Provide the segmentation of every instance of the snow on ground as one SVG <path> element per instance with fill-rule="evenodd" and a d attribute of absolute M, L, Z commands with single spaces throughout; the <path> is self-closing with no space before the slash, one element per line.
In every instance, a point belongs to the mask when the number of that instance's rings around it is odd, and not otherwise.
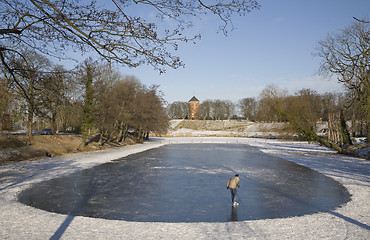
<path fill-rule="evenodd" d="M 273 140 L 242 138 L 199 138 L 159 138 L 145 144 L 132 146 L 91 153 L 84 153 L 49 159 L 28 162 L 14 163 L 0 166 L 0 239 L 357 239 L 370 239 L 370 161 L 337 154 L 330 150 L 314 144 Z M 212 143 L 249 144 L 268 154 L 286 159 L 311 168 L 329 176 L 343 184 L 352 195 L 352 200 L 342 207 L 331 212 L 321 213 L 289 218 L 220 223 L 162 223 L 134 222 L 98 219 L 52 213 L 26 206 L 17 201 L 17 194 L 32 184 L 74 172 L 138 152 L 168 144 L 177 143 Z"/>

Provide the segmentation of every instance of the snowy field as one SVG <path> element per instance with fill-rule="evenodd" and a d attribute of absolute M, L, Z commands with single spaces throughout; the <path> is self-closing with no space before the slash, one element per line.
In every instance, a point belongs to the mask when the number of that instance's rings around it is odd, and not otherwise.
<path fill-rule="evenodd" d="M 320 146 L 303 142 L 290 142 L 274 140 L 243 138 L 212 138 L 201 137 L 197 138 L 158 138 L 144 144 L 130 146 L 98 152 L 77 154 L 35 161 L 9 164 L 0 166 L 0 239 L 370 239 L 370 162 L 366 160 L 340 155 Z M 68 174 L 132 154 L 167 144 L 176 144 L 178 143 L 212 143 L 249 144 L 268 154 L 288 160 L 303 165 L 320 172 L 342 183 L 352 195 L 352 200 L 342 207 L 330 212 L 287 218 L 221 223 L 162 223 L 134 222 L 77 217 L 47 212 L 20 204 L 17 200 L 18 193 L 32 184 Z"/>

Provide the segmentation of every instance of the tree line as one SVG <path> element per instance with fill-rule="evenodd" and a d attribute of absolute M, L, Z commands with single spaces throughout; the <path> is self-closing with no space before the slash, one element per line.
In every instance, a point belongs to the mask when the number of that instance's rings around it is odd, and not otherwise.
<path fill-rule="evenodd" d="M 366 116 L 362 113 L 362 109 L 359 104 L 355 104 L 348 108 L 344 107 L 351 99 L 350 93 L 335 92 L 333 93 L 329 92 L 322 94 L 310 89 L 302 89 L 293 94 L 288 94 L 288 90 L 282 89 L 274 85 L 269 85 L 262 90 L 258 97 L 249 97 L 233 102 L 229 100 L 207 100 L 200 102 L 200 119 L 205 120 L 236 120 L 241 119 L 259 122 L 279 122 L 286 121 L 286 119 L 280 110 L 284 110 L 284 112 L 296 112 L 296 115 L 302 116 L 302 119 L 310 119 L 310 122 L 314 123 L 322 121 L 328 121 L 329 114 L 333 112 L 343 111 L 348 121 L 355 119 L 366 127 Z M 167 111 L 170 118 L 175 119 L 187 119 L 189 115 L 189 107 L 187 102 L 176 101 L 167 105 Z M 363 128 L 357 130 L 356 135 L 364 135 L 367 130 Z"/>
<path fill-rule="evenodd" d="M 92 137 L 98 135 L 101 141 L 123 141 L 130 133 L 134 135 L 138 141 L 144 140 L 150 132 L 162 132 L 167 130 L 168 118 L 165 111 L 162 94 L 155 85 L 149 87 L 142 84 L 134 76 L 123 76 L 107 64 L 102 64 L 90 58 L 81 63 L 72 71 L 67 71 L 61 66 L 52 64 L 47 58 L 32 51 L 22 52 L 22 57 L 14 57 L 7 64 L 13 69 L 12 74 L 16 77 L 17 85 L 12 82 L 13 78 L 8 72 L 3 71 L 0 77 L 2 99 L 0 105 L 2 117 L 5 113 L 10 114 L 12 122 L 27 122 L 28 136 L 32 136 L 32 130 L 38 127 L 35 123 L 43 123 L 39 127 L 48 127 L 55 131 L 81 133 L 86 141 Z"/>

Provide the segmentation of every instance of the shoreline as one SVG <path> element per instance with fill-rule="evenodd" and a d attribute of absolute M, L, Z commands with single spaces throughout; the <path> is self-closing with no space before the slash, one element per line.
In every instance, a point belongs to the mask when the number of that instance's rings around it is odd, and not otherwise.
<path fill-rule="evenodd" d="M 219 239 L 225 238 L 238 239 L 243 238 L 258 239 L 262 238 L 275 239 L 289 238 L 320 239 L 367 239 L 370 235 L 370 162 L 366 160 L 338 154 L 331 150 L 317 145 L 300 142 L 247 138 L 219 138 L 206 137 L 178 138 L 155 138 L 150 142 L 95 152 L 82 153 L 52 158 L 0 165 L 0 174 L 2 178 L 0 184 L 0 239 L 7 239 L 110 239 L 163 239 L 186 238 Z M 297 217 L 236 222 L 214 223 L 152 223 L 109 220 L 75 216 L 70 216 L 48 212 L 23 205 L 17 201 L 18 193 L 32 184 L 54 178 L 111 161 L 115 159 L 161 146 L 167 144 L 177 144 L 180 143 L 215 143 L 248 144 L 268 154 L 286 159 L 310 168 L 335 179 L 347 188 L 352 195 L 351 201 L 341 207 L 329 212 L 319 213 Z"/>

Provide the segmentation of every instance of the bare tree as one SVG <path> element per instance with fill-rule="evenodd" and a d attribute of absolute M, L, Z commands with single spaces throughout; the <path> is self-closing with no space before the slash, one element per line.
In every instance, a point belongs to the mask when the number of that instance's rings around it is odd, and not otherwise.
<path fill-rule="evenodd" d="M 333 112 L 338 111 L 339 108 L 338 105 L 339 94 L 337 93 L 333 93 L 327 92 L 321 96 L 321 100 L 322 104 L 321 109 L 321 120 L 324 121 L 328 121 L 329 115 L 329 113 Z"/>
<path fill-rule="evenodd" d="M 257 108 L 257 101 L 253 98 L 244 98 L 240 100 L 238 104 L 239 109 L 242 114 L 243 117 L 247 120 L 253 120 L 256 114 Z"/>
<path fill-rule="evenodd" d="M 321 108 L 321 99 L 319 95 L 315 91 L 308 89 L 302 89 L 295 94 L 295 96 L 290 96 L 286 97 L 284 101 L 286 103 L 282 106 L 276 106 L 276 110 L 285 120 L 289 122 L 292 129 L 295 132 L 305 139 L 309 141 L 314 141 L 318 142 L 319 138 L 316 133 L 316 124 L 320 118 Z"/>
<path fill-rule="evenodd" d="M 49 60 L 33 51 L 25 51 L 11 57 L 7 66 L 13 70 L 8 72 L 6 68 L 3 72 L 5 77 L 8 81 L 9 88 L 12 88 L 15 93 L 27 102 L 27 112 L 28 118 L 27 122 L 28 136 L 30 139 L 32 135 L 32 126 L 35 114 L 39 115 L 43 115 L 43 103 L 42 94 L 45 90 L 47 75 L 51 70 L 52 66 Z"/>
<path fill-rule="evenodd" d="M 80 133 L 81 131 L 83 108 L 83 103 L 79 100 L 73 100 L 75 101 L 70 101 L 66 103 L 63 105 L 57 107 L 57 114 L 56 123 L 57 129 L 66 132 Z"/>
<path fill-rule="evenodd" d="M 223 120 L 228 119 L 231 117 L 230 112 L 231 114 L 231 110 L 229 107 L 229 103 L 228 101 L 218 100 L 213 100 L 212 103 L 211 108 L 212 106 L 212 115 L 214 119 L 219 120 Z"/>
<path fill-rule="evenodd" d="M 317 55 L 322 58 L 321 68 L 320 68 L 323 73 L 331 73 L 338 76 L 338 81 L 344 85 L 352 94 L 352 101 L 359 101 L 366 116 L 367 122 L 367 132 L 370 133 L 370 49 L 370 23 L 366 21 L 356 21 L 351 26 L 336 34 L 330 34 L 326 39 L 319 42 L 319 46 L 317 50 Z"/>
<path fill-rule="evenodd" d="M 189 104 L 186 102 L 177 101 L 168 105 L 167 108 L 168 116 L 173 119 L 184 119 L 188 117 L 189 115 Z"/>
<path fill-rule="evenodd" d="M 211 13 L 218 17 L 222 23 L 220 28 L 224 33 L 233 28 L 231 19 L 234 14 L 243 15 L 260 6 L 255 0 L 216 0 L 211 3 L 200 0 L 195 1 L 191 0 L 180 1 L 144 0 L 81 1 L 77 0 L 64 1 L 52 0 L 9 0 L 0 2 L 0 52 L 2 64 L 7 65 L 6 57 L 13 52 L 28 46 L 36 51 L 58 57 L 69 57 L 64 54 L 67 48 L 71 48 L 85 52 L 93 50 L 109 62 L 115 62 L 122 63 L 128 66 L 135 67 L 141 64 L 151 64 L 162 72 L 166 66 L 176 68 L 183 65 L 179 58 L 169 53 L 172 49 L 176 50 L 180 42 L 193 41 L 201 37 L 197 35 L 187 35 L 185 29 L 193 26 L 194 20 L 206 14 Z M 158 20 L 151 20 L 148 16 L 149 21 L 142 16 L 134 16 L 132 9 L 137 8 L 149 8 L 157 14 Z"/>
<path fill-rule="evenodd" d="M 43 90 L 40 93 L 40 100 L 43 107 L 43 115 L 42 113 L 43 118 L 49 119 L 52 130 L 56 133 L 57 127 L 56 123 L 57 121 L 57 116 L 58 108 L 67 104 L 68 102 L 67 95 L 69 84 L 68 84 L 70 77 L 66 70 L 61 66 L 54 66 L 49 73 L 45 74 L 44 80 L 40 83 Z"/>
<path fill-rule="evenodd" d="M 225 119 L 230 120 L 233 116 L 234 114 L 235 116 L 235 105 L 232 101 L 228 100 L 224 100 L 223 103 L 225 110 L 226 114 Z"/>
<path fill-rule="evenodd" d="M 92 115 L 93 116 L 95 132 L 100 135 L 100 145 L 108 141 L 112 141 L 121 142 L 127 138 L 129 132 L 134 133 L 138 141 L 142 141 L 149 137 L 149 132 L 164 133 L 168 127 L 168 118 L 164 106 L 164 101 L 161 94 L 158 90 L 158 86 L 153 86 L 147 87 L 139 82 L 135 77 L 131 76 L 122 77 L 119 73 L 105 66 L 98 66 L 96 79 L 94 82 L 94 103 Z"/>
<path fill-rule="evenodd" d="M 96 107 L 96 113 L 95 120 L 100 133 L 112 138 L 119 142 L 125 140 L 129 130 L 133 129 L 135 122 L 135 113 L 134 104 L 137 92 L 142 88 L 142 85 L 135 77 L 129 76 L 123 77 L 120 75 L 110 88 L 110 84 L 105 83 L 106 87 L 96 87 L 96 89 L 105 89 L 98 92 L 98 99 Z"/>
<path fill-rule="evenodd" d="M 200 105 L 200 118 L 204 120 L 211 120 L 212 118 L 212 107 L 213 101 L 208 99 L 208 100 L 203 101 Z"/>
<path fill-rule="evenodd" d="M 267 122 L 276 121 L 280 121 L 284 120 L 277 110 L 275 109 L 280 109 L 284 106 L 281 106 L 285 103 L 282 100 L 287 96 L 287 92 L 288 91 L 279 89 L 277 86 L 273 85 L 267 85 L 262 91 L 259 96 L 259 107 L 257 113 L 257 119 L 260 121 L 269 121 Z"/>
<path fill-rule="evenodd" d="M 148 139 L 150 132 L 163 133 L 167 132 L 168 126 L 168 122 L 169 120 L 164 107 L 163 106 L 164 101 L 161 97 L 161 95 L 158 91 L 158 86 L 153 85 L 149 88 L 144 86 L 141 91 L 136 94 L 135 105 L 135 125 L 136 129 L 137 137 L 139 141 L 143 141 L 144 139 Z"/>

